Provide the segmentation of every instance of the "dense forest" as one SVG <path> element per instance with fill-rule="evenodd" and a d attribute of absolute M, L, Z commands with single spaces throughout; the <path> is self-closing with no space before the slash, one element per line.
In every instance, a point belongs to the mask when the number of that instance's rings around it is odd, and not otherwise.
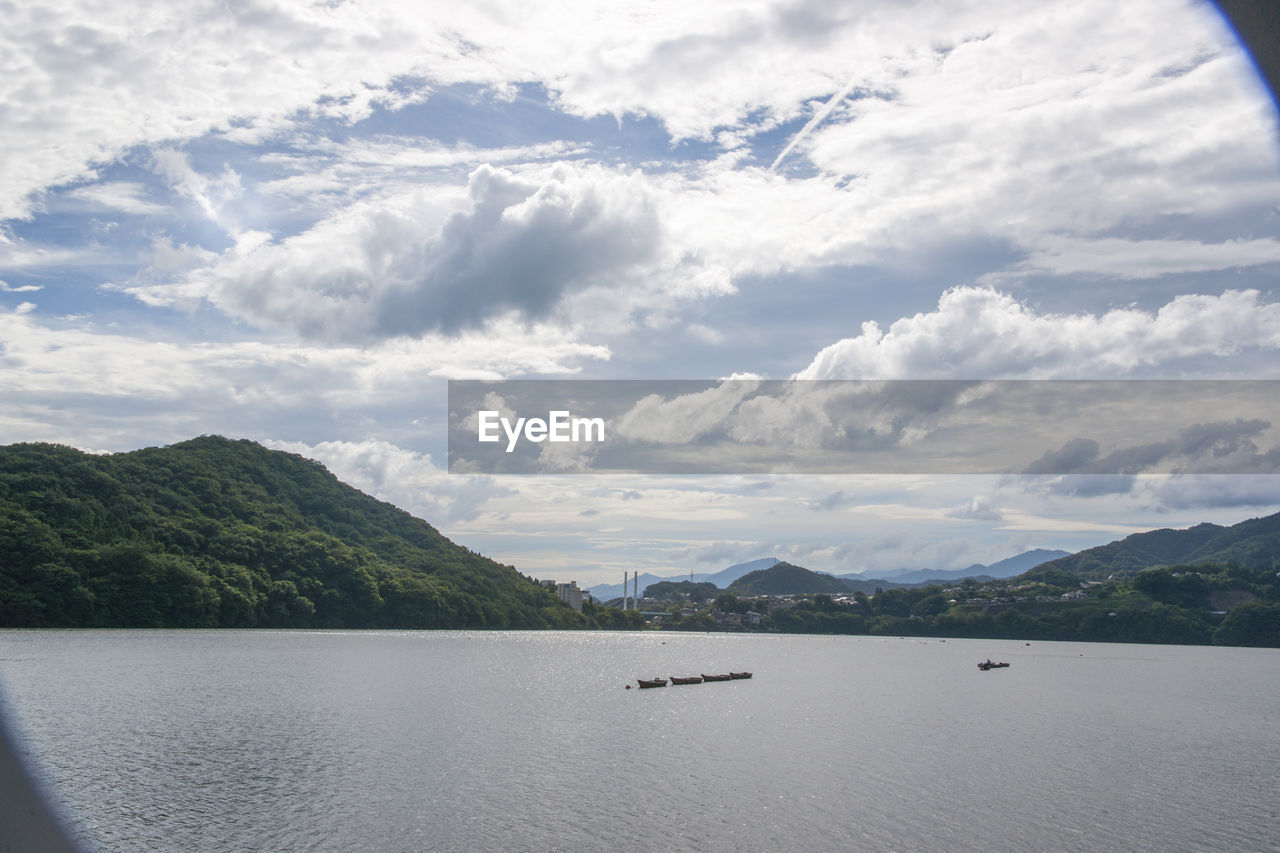
<path fill-rule="evenodd" d="M 204 437 L 166 447 L 109 455 L 90 455 L 62 445 L 20 444 L 0 448 L 0 627 L 283 627 L 520 628 L 612 626 L 612 618 L 585 619 L 532 580 L 449 541 L 429 524 L 337 481 L 320 463 L 243 441 Z"/>

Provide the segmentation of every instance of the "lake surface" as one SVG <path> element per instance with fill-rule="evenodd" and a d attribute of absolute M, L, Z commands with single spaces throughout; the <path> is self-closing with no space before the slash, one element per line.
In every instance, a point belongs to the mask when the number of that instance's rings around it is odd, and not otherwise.
<path fill-rule="evenodd" d="M 5 717 L 64 809 L 75 836 L 97 850 L 878 850 L 1280 850 L 1280 650 L 999 641 L 672 633 L 163 631 L 8 631 L 0 631 L 0 678 Z M 752 669 L 754 679 L 650 690 L 623 689 L 639 677 L 725 672 Z M 974 664 L 989 657 L 1013 664 L 1007 669 L 979 672 Z"/>

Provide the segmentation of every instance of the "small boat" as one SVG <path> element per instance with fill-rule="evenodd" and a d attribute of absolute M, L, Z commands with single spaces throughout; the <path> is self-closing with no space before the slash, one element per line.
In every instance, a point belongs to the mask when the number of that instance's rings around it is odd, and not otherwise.
<path fill-rule="evenodd" d="M 734 680 L 749 679 L 753 676 L 751 672 L 730 672 L 730 678 Z"/>
<path fill-rule="evenodd" d="M 702 674 L 702 680 L 707 682 L 720 681 L 727 681 L 731 679 L 731 674 L 724 674 L 712 675 Z"/>
<path fill-rule="evenodd" d="M 666 679 L 657 678 L 648 680 L 644 679 L 638 679 L 639 688 L 652 688 L 665 687 L 668 683 Z"/>
<path fill-rule="evenodd" d="M 687 677 L 679 677 L 671 676 L 670 681 L 672 685 L 681 685 L 702 683 L 703 679 L 701 676 Z"/>
<path fill-rule="evenodd" d="M 994 662 L 989 659 L 984 662 L 977 663 L 978 668 L 983 671 L 996 668 L 1005 668 L 1011 665 L 1007 662 Z"/>

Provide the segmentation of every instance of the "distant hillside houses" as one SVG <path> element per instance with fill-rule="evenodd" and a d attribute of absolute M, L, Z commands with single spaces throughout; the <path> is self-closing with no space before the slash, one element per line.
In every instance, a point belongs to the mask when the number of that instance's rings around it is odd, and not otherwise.
<path fill-rule="evenodd" d="M 710 614 L 717 627 L 726 630 L 758 630 L 761 625 L 761 615 L 753 610 L 749 610 L 744 613 L 726 612 L 714 608 Z"/>

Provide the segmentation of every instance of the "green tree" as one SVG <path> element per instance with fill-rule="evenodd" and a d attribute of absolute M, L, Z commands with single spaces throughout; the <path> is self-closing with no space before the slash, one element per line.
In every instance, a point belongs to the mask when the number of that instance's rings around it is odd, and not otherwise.
<path fill-rule="evenodd" d="M 1250 602 L 1233 607 L 1213 635 L 1213 643 L 1220 645 L 1249 646 L 1259 647 L 1280 648 L 1280 605 L 1260 602 Z"/>
<path fill-rule="evenodd" d="M 942 593 L 935 593 L 922 598 L 913 605 L 910 610 L 911 615 L 922 617 L 934 617 L 946 611 L 950 606 L 948 597 Z"/>

